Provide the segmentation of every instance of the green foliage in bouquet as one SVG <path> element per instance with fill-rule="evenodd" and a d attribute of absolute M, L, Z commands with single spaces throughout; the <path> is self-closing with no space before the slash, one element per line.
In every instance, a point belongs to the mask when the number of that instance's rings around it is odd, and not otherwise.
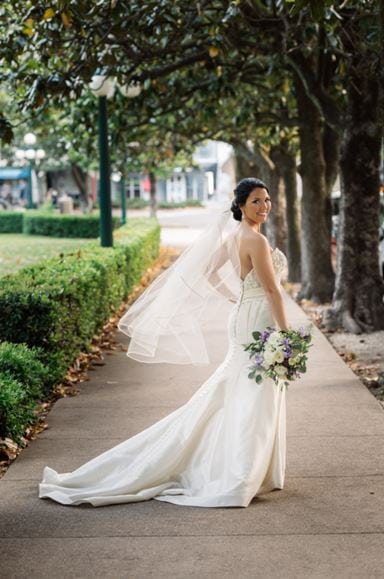
<path fill-rule="evenodd" d="M 266 378 L 270 378 L 278 385 L 288 387 L 289 382 L 300 377 L 300 375 L 306 372 L 307 366 L 307 355 L 312 339 L 311 331 L 310 327 L 305 328 L 301 327 L 297 330 L 291 330 L 283 331 L 268 327 L 262 332 L 256 331 L 252 333 L 254 341 L 244 346 L 252 361 L 248 378 L 254 380 L 259 384 Z"/>

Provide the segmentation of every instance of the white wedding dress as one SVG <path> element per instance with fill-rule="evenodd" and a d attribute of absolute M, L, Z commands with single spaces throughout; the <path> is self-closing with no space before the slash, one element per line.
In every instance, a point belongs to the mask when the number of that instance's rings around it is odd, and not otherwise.
<path fill-rule="evenodd" d="M 246 507 L 256 495 L 283 488 L 285 469 L 286 445 L 285 418 L 285 391 L 269 379 L 259 384 L 248 378 L 250 361 L 248 353 L 244 352 L 243 345 L 252 340 L 252 332 L 274 324 L 268 301 L 252 269 L 243 280 L 240 296 L 229 318 L 229 349 L 224 361 L 211 376 L 184 405 L 150 427 L 91 460 L 72 472 L 59 474 L 46 466 L 39 490 L 40 498 L 49 498 L 66 505 L 89 503 L 95 506 L 155 499 L 180 505 L 202 507 Z M 278 278 L 286 265 L 286 257 L 276 248 L 272 253 L 273 264 Z"/>

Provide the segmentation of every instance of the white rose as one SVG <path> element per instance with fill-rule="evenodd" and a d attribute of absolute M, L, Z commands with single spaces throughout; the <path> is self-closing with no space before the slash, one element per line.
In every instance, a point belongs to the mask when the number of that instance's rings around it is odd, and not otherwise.
<path fill-rule="evenodd" d="M 278 376 L 285 377 L 287 374 L 287 369 L 286 367 L 281 365 L 277 365 L 274 370 Z"/>
<path fill-rule="evenodd" d="M 281 338 L 280 337 L 278 334 L 272 334 L 268 340 L 268 344 L 270 344 L 273 346 L 278 346 Z"/>
<path fill-rule="evenodd" d="M 284 356 L 282 352 L 280 351 L 276 351 L 273 358 L 275 363 L 280 363 L 284 361 Z"/>
<path fill-rule="evenodd" d="M 274 353 L 269 351 L 264 353 L 264 367 L 268 368 L 274 364 Z"/>
<path fill-rule="evenodd" d="M 272 353 L 276 350 L 275 349 L 272 344 L 268 342 L 265 347 L 264 351 L 264 355 L 267 354 L 274 354 Z"/>

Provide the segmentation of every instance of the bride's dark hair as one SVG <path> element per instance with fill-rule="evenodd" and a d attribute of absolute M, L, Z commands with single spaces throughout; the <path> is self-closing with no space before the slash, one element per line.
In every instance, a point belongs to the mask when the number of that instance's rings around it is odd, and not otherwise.
<path fill-rule="evenodd" d="M 234 190 L 234 198 L 232 202 L 231 209 L 234 219 L 240 221 L 242 220 L 242 213 L 240 208 L 245 205 L 247 199 L 250 193 L 256 188 L 264 188 L 269 194 L 269 190 L 264 182 L 257 178 L 245 178 L 239 182 Z"/>

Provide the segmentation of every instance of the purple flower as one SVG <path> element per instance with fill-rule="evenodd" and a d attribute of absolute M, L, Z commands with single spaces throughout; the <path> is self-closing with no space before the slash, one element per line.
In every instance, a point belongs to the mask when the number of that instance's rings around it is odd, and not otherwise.
<path fill-rule="evenodd" d="M 302 326 L 298 329 L 298 331 L 300 335 L 303 339 L 308 338 L 310 334 L 308 330 Z"/>
<path fill-rule="evenodd" d="M 263 363 L 263 358 L 260 354 L 256 354 L 254 358 L 255 363 L 258 368 L 262 367 Z"/>
<path fill-rule="evenodd" d="M 288 347 L 286 347 L 283 353 L 285 359 L 286 358 L 290 358 L 292 354 L 292 349 L 289 345 Z"/>
<path fill-rule="evenodd" d="M 266 342 L 271 334 L 272 332 L 272 330 L 266 329 L 261 334 L 261 340 L 264 342 Z"/>

